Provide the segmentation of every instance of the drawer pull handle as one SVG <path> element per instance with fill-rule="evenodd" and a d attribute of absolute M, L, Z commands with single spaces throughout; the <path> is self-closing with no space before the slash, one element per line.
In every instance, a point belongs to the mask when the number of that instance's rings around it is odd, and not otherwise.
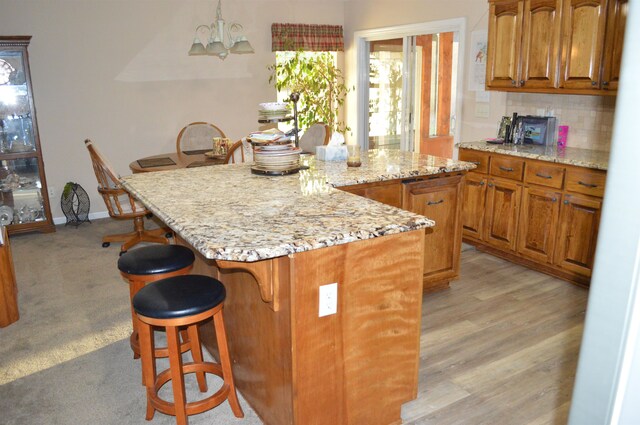
<path fill-rule="evenodd" d="M 542 178 L 547 179 L 551 179 L 552 177 L 553 176 L 541 174 L 540 173 L 536 173 L 536 176 Z"/>
<path fill-rule="evenodd" d="M 493 187 L 494 186 L 493 183 L 489 183 L 488 185 L 489 187 Z"/>
<path fill-rule="evenodd" d="M 508 167 L 499 166 L 499 169 L 506 172 L 511 172 L 515 171 L 512 169 L 514 168 Z"/>
<path fill-rule="evenodd" d="M 470 161 L 471 163 L 476 165 L 480 165 L 480 161 Z"/>
<path fill-rule="evenodd" d="M 482 180 L 479 184 L 480 186 L 484 186 L 485 184 L 484 180 L 483 182 Z"/>
<path fill-rule="evenodd" d="M 569 203 L 569 200 L 565 200 L 562 202 L 566 205 L 570 204 Z"/>
<path fill-rule="evenodd" d="M 578 184 L 589 188 L 595 188 L 598 186 L 595 184 L 586 183 L 582 181 L 578 181 Z"/>
<path fill-rule="evenodd" d="M 440 204 L 444 202 L 444 199 L 440 199 L 439 201 L 427 201 L 427 205 L 429 206 L 431 205 L 435 205 Z"/>

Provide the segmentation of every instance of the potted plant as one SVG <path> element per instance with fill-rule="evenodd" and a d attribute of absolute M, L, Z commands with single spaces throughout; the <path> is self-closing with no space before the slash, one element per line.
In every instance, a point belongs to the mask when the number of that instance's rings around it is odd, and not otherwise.
<path fill-rule="evenodd" d="M 351 129 L 340 119 L 341 113 L 347 94 L 350 90 L 346 85 L 342 72 L 334 63 L 333 55 L 328 52 L 308 52 L 298 51 L 268 67 L 271 72 L 269 83 L 274 85 L 278 92 L 285 91 L 301 93 L 298 103 L 298 120 L 300 128 L 306 128 L 317 122 L 322 122 L 328 125 L 333 132 L 345 133 Z"/>

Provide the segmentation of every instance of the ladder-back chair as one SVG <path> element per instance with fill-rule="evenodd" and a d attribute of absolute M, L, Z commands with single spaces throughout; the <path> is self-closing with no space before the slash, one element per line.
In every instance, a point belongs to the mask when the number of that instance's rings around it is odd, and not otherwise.
<path fill-rule="evenodd" d="M 213 150 L 213 138 L 216 137 L 226 138 L 225 133 L 219 128 L 211 123 L 203 122 L 193 122 L 184 127 L 180 132 L 176 141 L 176 150 L 178 154 L 199 154 Z"/>
<path fill-rule="evenodd" d="M 134 226 L 134 231 L 130 233 L 107 235 L 102 238 L 102 246 L 107 247 L 113 242 L 122 242 L 121 254 L 140 242 L 149 242 L 166 244 L 170 243 L 165 234 L 171 234 L 171 230 L 167 228 L 162 228 L 150 230 L 146 230 L 144 226 L 144 216 L 151 213 L 140 204 L 121 186 L 118 176 L 108 162 L 97 149 L 91 140 L 87 139 L 85 145 L 89 152 L 98 184 L 98 190 L 104 201 L 110 216 L 115 219 L 124 220 L 133 220 Z"/>

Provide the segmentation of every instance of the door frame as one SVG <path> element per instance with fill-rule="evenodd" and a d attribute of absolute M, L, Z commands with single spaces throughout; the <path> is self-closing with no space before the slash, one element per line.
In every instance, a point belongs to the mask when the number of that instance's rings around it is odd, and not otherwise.
<path fill-rule="evenodd" d="M 373 29 L 354 32 L 354 37 L 356 60 L 356 71 L 357 77 L 356 88 L 357 108 L 356 133 L 357 143 L 363 148 L 368 148 L 368 140 L 365 135 L 368 122 L 368 103 L 369 54 L 366 42 L 427 34 L 434 34 L 444 32 L 458 32 L 459 40 L 457 68 L 455 121 L 457 125 L 454 129 L 454 144 L 459 143 L 461 133 L 458 127 L 462 120 L 462 115 L 464 71 L 464 64 L 466 33 L 466 18 L 461 17 L 451 19 Z M 406 81 L 406 68 L 403 77 L 403 81 Z"/>

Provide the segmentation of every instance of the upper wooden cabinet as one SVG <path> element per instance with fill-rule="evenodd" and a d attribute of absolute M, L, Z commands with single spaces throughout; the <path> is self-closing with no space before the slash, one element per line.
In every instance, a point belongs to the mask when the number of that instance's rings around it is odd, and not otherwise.
<path fill-rule="evenodd" d="M 487 89 L 510 91 L 579 94 L 615 94 L 619 75 L 628 0 L 489 0 L 489 24 L 486 85 Z"/>

